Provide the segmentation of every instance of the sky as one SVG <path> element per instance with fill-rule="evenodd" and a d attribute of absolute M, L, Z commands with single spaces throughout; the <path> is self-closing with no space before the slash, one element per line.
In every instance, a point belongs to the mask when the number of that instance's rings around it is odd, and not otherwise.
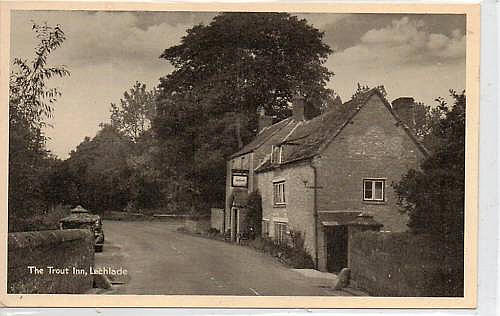
<path fill-rule="evenodd" d="M 48 65 L 65 65 L 72 74 L 62 79 L 52 79 L 49 85 L 60 89 L 62 95 L 54 106 L 54 116 L 50 122 L 53 126 L 44 132 L 50 138 L 46 147 L 63 160 L 86 136 L 95 137 L 101 123 L 109 122 L 110 103 L 118 103 L 124 92 L 132 87 L 135 81 L 144 82 L 150 89 L 158 84 L 160 78 L 174 69 L 167 61 L 159 58 L 164 49 L 179 43 L 186 30 L 199 23 L 209 24 L 216 12 L 117 12 L 95 11 L 14 11 L 11 20 L 11 60 L 15 57 L 29 59 L 33 58 L 33 49 L 36 44 L 31 21 L 53 25 L 60 24 L 67 37 L 61 48 L 53 52 L 48 61 Z M 335 74 L 328 84 L 345 102 L 350 99 L 356 88 L 357 83 L 370 86 L 385 85 L 389 101 L 401 96 L 410 96 L 429 105 L 434 105 L 436 97 L 448 97 L 450 88 L 459 91 L 465 89 L 466 20 L 464 15 L 418 14 L 360 14 L 305 13 L 296 15 L 324 32 L 324 42 L 334 50 L 324 65 Z"/>

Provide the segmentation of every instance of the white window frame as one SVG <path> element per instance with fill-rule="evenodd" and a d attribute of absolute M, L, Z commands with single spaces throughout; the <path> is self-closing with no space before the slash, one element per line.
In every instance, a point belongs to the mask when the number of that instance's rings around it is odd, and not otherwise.
<path fill-rule="evenodd" d="M 282 150 L 283 150 L 282 146 L 272 145 L 271 148 L 271 163 L 274 164 L 281 164 L 282 160 Z M 277 155 L 279 156 L 277 157 L 275 157 L 275 149 L 278 147 L 279 150 Z"/>
<path fill-rule="evenodd" d="M 286 181 L 282 180 L 278 181 L 274 181 L 273 184 L 273 201 L 274 205 L 286 205 Z"/>
<path fill-rule="evenodd" d="M 385 185 L 386 179 L 384 178 L 366 178 L 364 179 L 363 180 L 363 190 L 362 188 L 363 196 L 363 201 L 372 202 L 385 202 Z M 381 198 L 376 198 L 375 193 L 375 189 L 376 183 L 382 183 L 382 191 Z M 371 182 L 371 187 L 372 197 L 367 199 L 366 194 L 366 184 L 367 182 Z"/>

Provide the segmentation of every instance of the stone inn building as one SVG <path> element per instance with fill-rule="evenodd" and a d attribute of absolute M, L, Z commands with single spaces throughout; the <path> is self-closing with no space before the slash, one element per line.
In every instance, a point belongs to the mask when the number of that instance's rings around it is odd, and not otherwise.
<path fill-rule="evenodd" d="M 301 232 L 306 248 L 319 270 L 336 272 L 348 266 L 348 226 L 366 218 L 372 227 L 381 227 L 385 231 L 399 232 L 407 229 L 408 216 L 400 213 L 397 204 L 397 197 L 391 183 L 398 182 L 409 169 L 417 169 L 427 153 L 414 135 L 412 130 L 414 103 L 413 98 L 399 98 L 389 104 L 379 89 L 375 88 L 358 95 L 346 103 L 334 105 L 324 113 L 311 119 L 306 119 L 303 99 L 294 99 L 292 116 L 272 125 L 269 117 L 262 117 L 259 133 L 254 140 L 232 156 L 227 165 L 225 220 L 225 231 L 231 231 L 231 239 L 237 241 L 242 231 L 248 197 L 251 192 L 258 190 L 262 197 L 262 234 L 273 239 L 278 243 L 288 243 L 292 232 Z"/>

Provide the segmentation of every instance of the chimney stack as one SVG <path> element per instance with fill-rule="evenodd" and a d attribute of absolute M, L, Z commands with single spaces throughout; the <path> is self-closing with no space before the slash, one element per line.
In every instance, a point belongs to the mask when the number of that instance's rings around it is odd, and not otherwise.
<path fill-rule="evenodd" d="M 301 121 L 305 120 L 304 110 L 305 106 L 305 102 L 304 100 L 305 98 L 299 93 L 297 93 L 294 97 L 292 103 L 293 119 L 297 121 Z"/>
<path fill-rule="evenodd" d="M 340 97 L 340 96 L 337 95 L 335 99 L 327 106 L 327 110 L 330 110 L 335 109 L 341 106 L 342 106 L 343 103 Z"/>
<path fill-rule="evenodd" d="M 415 127 L 415 103 L 414 98 L 410 97 L 401 97 L 392 101 L 392 108 L 394 112 L 401 120 L 405 124 L 412 129 L 416 128 Z"/>
<path fill-rule="evenodd" d="M 259 133 L 265 128 L 272 125 L 272 116 L 269 116 L 265 114 L 265 111 L 263 107 L 261 107 L 259 112 L 258 125 L 258 133 Z"/>

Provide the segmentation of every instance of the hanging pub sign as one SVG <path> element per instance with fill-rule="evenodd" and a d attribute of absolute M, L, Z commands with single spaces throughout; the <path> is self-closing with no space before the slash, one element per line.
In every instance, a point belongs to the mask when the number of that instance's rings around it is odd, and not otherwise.
<path fill-rule="evenodd" d="M 248 186 L 248 171 L 246 170 L 232 170 L 232 187 L 242 187 L 247 188 Z"/>

